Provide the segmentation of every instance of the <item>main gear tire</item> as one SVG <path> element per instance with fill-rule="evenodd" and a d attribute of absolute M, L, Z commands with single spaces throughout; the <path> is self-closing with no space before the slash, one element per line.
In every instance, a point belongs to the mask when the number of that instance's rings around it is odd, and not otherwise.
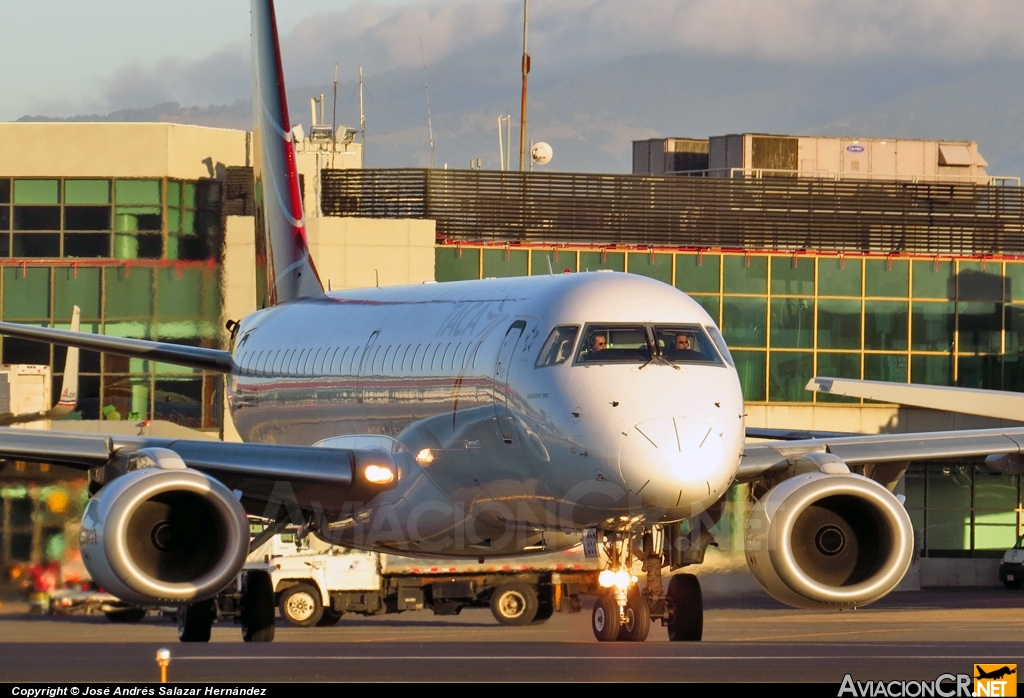
<path fill-rule="evenodd" d="M 592 614 L 592 629 L 597 640 L 607 642 L 618 640 L 621 626 L 618 604 L 610 594 L 603 594 L 596 600 Z"/>
<path fill-rule="evenodd" d="M 217 616 L 216 608 L 214 600 L 210 600 L 179 607 L 177 615 L 177 625 L 179 641 L 184 643 L 203 642 L 209 642 L 211 635 L 212 626 Z"/>
<path fill-rule="evenodd" d="M 693 574 L 677 574 L 671 578 L 668 586 L 667 595 L 670 605 L 670 612 L 667 625 L 669 641 L 701 641 L 703 632 L 703 604 L 701 588 L 699 581 Z"/>
<path fill-rule="evenodd" d="M 268 572 L 257 570 L 252 570 L 245 573 L 243 580 L 240 618 L 243 642 L 272 642 L 275 635 L 275 610 L 273 582 Z"/>

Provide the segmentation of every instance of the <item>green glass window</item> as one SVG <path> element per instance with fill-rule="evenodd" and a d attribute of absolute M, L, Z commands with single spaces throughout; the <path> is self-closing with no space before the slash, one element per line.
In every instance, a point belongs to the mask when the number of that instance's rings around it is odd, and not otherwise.
<path fill-rule="evenodd" d="M 152 315 L 152 269 L 141 267 L 131 267 L 129 268 L 108 268 L 104 270 L 106 307 L 104 316 L 108 319 L 144 319 L 148 321 Z"/>
<path fill-rule="evenodd" d="M 185 208 L 199 208 L 197 198 L 197 194 L 196 183 L 191 181 L 186 181 L 182 183 L 182 206 Z"/>
<path fill-rule="evenodd" d="M 1001 335 L 1001 320 L 1002 308 L 1000 304 L 994 303 L 972 302 L 962 302 L 957 305 L 959 338 L 958 351 L 962 353 L 994 353 L 1000 351 Z"/>
<path fill-rule="evenodd" d="M 869 297 L 883 297 L 906 298 L 908 294 L 909 276 L 909 264 L 907 260 L 869 259 L 865 261 L 865 294 Z"/>
<path fill-rule="evenodd" d="M 483 254 L 483 278 L 495 277 L 500 278 L 509 277 L 526 276 L 528 272 L 528 252 L 523 250 L 484 249 Z"/>
<path fill-rule="evenodd" d="M 160 231 L 162 224 L 162 213 L 160 207 L 132 206 L 133 207 L 117 206 L 115 210 L 115 221 L 114 230 L 120 232 L 149 231 Z"/>
<path fill-rule="evenodd" d="M 676 287 L 687 293 L 719 293 L 719 279 L 721 267 L 721 256 L 710 254 L 701 255 L 693 254 L 676 254 Z"/>
<path fill-rule="evenodd" d="M 100 303 L 101 293 L 100 268 L 79 267 L 77 271 L 71 267 L 58 267 L 53 269 L 54 281 L 54 320 L 70 320 L 74 305 L 81 307 L 81 316 L 83 320 L 100 319 Z"/>
<path fill-rule="evenodd" d="M 761 256 L 726 255 L 723 261 L 723 285 L 725 293 L 752 294 L 765 294 L 767 290 L 767 257 Z"/>
<path fill-rule="evenodd" d="M 65 204 L 101 205 L 110 203 L 110 180 L 65 180 Z"/>
<path fill-rule="evenodd" d="M 11 201 L 11 180 L 7 178 L 0 178 L 0 204 L 9 204 Z"/>
<path fill-rule="evenodd" d="M 783 295 L 814 295 L 814 269 L 815 261 L 813 257 L 772 256 L 771 261 L 771 293 Z"/>
<path fill-rule="evenodd" d="M 618 252 L 582 251 L 579 254 L 579 271 L 594 271 L 600 269 L 609 269 L 620 272 L 625 270 L 625 257 L 624 253 Z"/>
<path fill-rule="evenodd" d="M 816 376 L 859 379 L 861 375 L 859 353 L 845 353 L 819 352 L 817 356 L 817 367 Z M 815 399 L 819 402 L 859 402 L 859 399 L 823 393 L 817 393 Z"/>
<path fill-rule="evenodd" d="M 168 231 L 172 236 L 182 232 L 182 217 L 180 209 L 170 208 L 168 211 Z"/>
<path fill-rule="evenodd" d="M 460 249 L 453 247 L 435 248 L 435 279 L 440 282 L 461 280 L 478 279 L 479 275 L 480 249 Z"/>
<path fill-rule="evenodd" d="M 167 196 L 168 206 L 177 207 L 182 206 L 182 183 L 179 181 L 169 180 L 167 184 Z"/>
<path fill-rule="evenodd" d="M 1006 342 L 1005 352 L 1009 354 L 1012 353 L 1018 353 L 1024 350 L 1024 305 L 1007 305 L 1005 308 L 1005 316 L 1006 330 L 1005 334 Z"/>
<path fill-rule="evenodd" d="M 157 288 L 156 316 L 161 320 L 196 320 L 202 315 L 203 297 L 203 269 L 190 268 L 177 270 L 173 268 L 163 268 L 156 270 Z"/>
<path fill-rule="evenodd" d="M 696 295 L 691 297 L 700 304 L 708 313 L 716 325 L 720 324 L 720 313 L 721 301 L 719 296 L 710 296 Z"/>
<path fill-rule="evenodd" d="M 817 260 L 818 266 L 818 293 L 822 296 L 861 296 L 862 259 L 820 258 Z"/>
<path fill-rule="evenodd" d="M 1008 300 L 1015 301 L 1024 301 L 1024 263 L 1016 262 L 1006 262 L 1005 267 L 1005 296 Z"/>
<path fill-rule="evenodd" d="M 955 299 L 955 290 L 953 284 L 953 264 L 950 260 L 936 263 L 932 261 L 913 261 L 913 272 L 912 295 L 916 298 Z"/>
<path fill-rule="evenodd" d="M 975 549 L 993 549 L 1004 551 L 1016 542 L 1016 515 L 1014 510 L 1018 507 L 1018 476 L 991 471 L 987 468 L 975 468 L 974 476 L 975 480 Z"/>
<path fill-rule="evenodd" d="M 628 253 L 628 272 L 653 278 L 668 284 L 672 284 L 672 254 L 652 254 L 646 253 Z"/>
<path fill-rule="evenodd" d="M 811 402 L 814 394 L 804 388 L 813 375 L 813 354 L 806 352 L 772 352 L 770 357 L 769 370 L 769 400 L 773 402 Z"/>
<path fill-rule="evenodd" d="M 1024 357 L 1019 356 L 1003 356 L 1003 389 L 1018 392 L 1024 392 Z"/>
<path fill-rule="evenodd" d="M 859 349 L 861 344 L 861 300 L 842 300 L 820 299 L 818 303 L 818 349 Z"/>
<path fill-rule="evenodd" d="M 766 320 L 767 298 L 735 298 L 727 297 L 723 299 L 722 331 L 727 343 L 731 347 L 766 347 Z"/>
<path fill-rule="evenodd" d="M 999 301 L 1004 299 L 1004 282 L 1001 263 L 988 262 L 983 266 L 980 262 L 963 261 L 959 262 L 959 272 L 957 276 L 957 296 L 960 301 Z M 1008 280 L 1006 285 L 1010 285 Z"/>
<path fill-rule="evenodd" d="M 914 302 L 912 309 L 912 349 L 918 351 L 947 351 L 952 350 L 955 325 L 955 304 L 951 302 Z"/>
<path fill-rule="evenodd" d="M 962 387 L 998 390 L 1002 389 L 1001 364 L 1001 359 L 998 355 L 980 356 L 965 356 L 961 355 L 958 359 L 958 375 L 957 384 Z"/>
<path fill-rule="evenodd" d="M 770 343 L 772 347 L 795 348 L 811 348 L 813 344 L 813 317 L 814 305 L 812 299 L 773 298 L 771 302 L 770 335 Z"/>
<path fill-rule="evenodd" d="M 864 354 L 864 379 L 891 382 L 907 382 L 908 376 L 908 357 L 904 354 Z"/>
<path fill-rule="evenodd" d="M 55 179 L 48 180 L 36 179 L 19 180 L 14 181 L 14 204 L 60 204 L 60 181 Z"/>
<path fill-rule="evenodd" d="M 927 481 L 928 523 L 926 534 L 929 551 L 954 551 L 969 550 L 971 546 L 971 486 L 973 466 L 950 465 L 940 468 L 929 469 Z"/>
<path fill-rule="evenodd" d="M 566 271 L 577 272 L 577 255 L 575 251 L 563 250 L 558 251 L 557 256 L 555 250 L 532 250 L 531 255 L 531 274 L 536 275 L 542 275 L 550 273 L 558 274 Z"/>
<path fill-rule="evenodd" d="M 908 311 L 907 302 L 875 301 L 865 301 L 864 312 L 864 348 L 871 350 L 894 350 L 898 351 L 907 349 L 907 333 Z"/>
<path fill-rule="evenodd" d="M 913 355 L 911 359 L 911 382 L 935 385 L 953 385 L 953 368 L 952 357 L 945 355 Z"/>
<path fill-rule="evenodd" d="M 22 267 L 8 268 L 3 270 L 3 315 L 5 320 L 49 319 L 50 315 L 50 267 L 26 267 L 23 271 Z"/>
<path fill-rule="evenodd" d="M 159 180 L 115 180 L 115 202 L 120 205 L 150 205 L 159 206 L 161 202 Z"/>
<path fill-rule="evenodd" d="M 766 352 L 760 351 L 731 350 L 735 362 L 745 401 L 763 402 L 766 398 Z"/>

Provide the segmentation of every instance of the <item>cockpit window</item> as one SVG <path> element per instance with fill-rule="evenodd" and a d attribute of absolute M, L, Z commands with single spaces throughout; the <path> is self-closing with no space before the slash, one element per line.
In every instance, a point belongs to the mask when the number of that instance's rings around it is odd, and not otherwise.
<path fill-rule="evenodd" d="M 583 341 L 577 355 L 576 363 L 645 363 L 652 360 L 645 327 L 641 325 L 630 326 L 614 325 L 590 325 L 586 329 Z"/>
<path fill-rule="evenodd" d="M 654 333 L 657 346 L 663 358 L 671 363 L 692 363 L 715 364 L 721 365 L 721 359 L 716 351 L 710 338 L 699 325 L 674 325 L 670 326 L 654 325 Z"/>
<path fill-rule="evenodd" d="M 705 328 L 709 334 L 721 354 L 729 365 L 735 367 L 735 363 L 727 344 L 717 327 L 713 326 L 706 326 Z"/>
<path fill-rule="evenodd" d="M 537 359 L 536 366 L 541 367 L 561 364 L 571 357 L 579 330 L 579 326 L 558 326 L 553 329 L 545 342 Z"/>

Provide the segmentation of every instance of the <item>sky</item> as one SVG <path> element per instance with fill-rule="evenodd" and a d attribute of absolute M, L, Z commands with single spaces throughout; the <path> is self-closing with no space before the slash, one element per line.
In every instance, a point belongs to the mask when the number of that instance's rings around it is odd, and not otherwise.
<path fill-rule="evenodd" d="M 629 139 L 669 135 L 705 136 L 738 131 L 977 139 L 990 162 L 1024 168 L 1024 148 L 1017 146 L 1016 123 L 1024 104 L 1024 70 L 1024 3 L 1012 0 L 629 0 L 533 0 L 530 4 L 531 132 L 557 146 L 552 167 L 619 171 L 628 166 Z M 328 90 L 335 62 L 342 80 L 339 103 L 343 123 L 354 123 L 353 83 L 360 64 L 367 70 L 369 165 L 421 166 L 428 161 L 422 63 L 427 66 L 439 161 L 461 162 L 481 153 L 496 166 L 496 115 L 518 113 L 519 55 L 522 49 L 522 0 L 277 0 L 277 12 L 293 116 L 308 114 L 308 96 Z M 176 101 L 182 107 L 217 105 L 216 109 L 174 116 L 163 109 L 155 117 L 243 127 L 249 90 L 249 3 L 244 0 L 109 0 L 87 3 L 70 0 L 0 0 L 1 121 L 30 115 L 58 117 L 107 113 Z M 1020 155 L 1002 160 L 981 139 Z"/>

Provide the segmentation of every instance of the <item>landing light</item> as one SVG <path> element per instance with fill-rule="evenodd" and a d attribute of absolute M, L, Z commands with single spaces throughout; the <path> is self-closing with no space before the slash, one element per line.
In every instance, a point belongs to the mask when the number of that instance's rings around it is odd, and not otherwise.
<path fill-rule="evenodd" d="M 434 461 L 434 457 L 430 449 L 425 448 L 418 452 L 415 458 L 418 463 L 425 466 L 430 464 Z"/>
<path fill-rule="evenodd" d="M 625 570 L 614 571 L 607 569 L 600 572 L 598 580 L 599 586 L 607 588 L 614 586 L 624 590 L 629 588 L 631 584 L 636 582 L 639 579 Z"/>
<path fill-rule="evenodd" d="M 365 467 L 363 473 L 365 479 L 371 483 L 381 485 L 390 483 L 394 480 L 395 476 L 394 472 L 388 467 L 372 464 Z"/>

